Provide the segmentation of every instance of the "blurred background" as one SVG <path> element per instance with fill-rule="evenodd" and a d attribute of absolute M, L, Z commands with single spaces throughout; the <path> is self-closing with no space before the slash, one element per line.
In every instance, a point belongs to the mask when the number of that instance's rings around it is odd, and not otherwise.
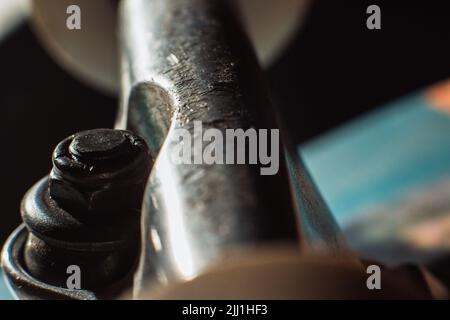
<path fill-rule="evenodd" d="M 450 1 L 413 0 L 405 1 L 370 1 L 356 0 L 338 1 L 314 0 L 293 40 L 266 72 L 275 105 L 282 110 L 292 137 L 332 211 L 354 248 L 362 255 L 389 264 L 404 262 L 432 263 L 445 259 L 450 250 L 450 87 L 446 80 L 450 78 Z M 117 105 L 117 99 L 94 90 L 75 79 L 54 62 L 36 39 L 24 12 L 10 5 L 14 0 L 0 1 L 0 105 L 2 123 L 0 133 L 3 138 L 0 161 L 2 214 L 0 220 L 0 243 L 4 242 L 6 238 L 20 222 L 19 205 L 25 191 L 49 171 L 52 148 L 64 137 L 84 129 L 113 126 Z M 382 29 L 373 31 L 366 28 L 366 7 L 371 4 L 379 4 L 382 14 Z"/>

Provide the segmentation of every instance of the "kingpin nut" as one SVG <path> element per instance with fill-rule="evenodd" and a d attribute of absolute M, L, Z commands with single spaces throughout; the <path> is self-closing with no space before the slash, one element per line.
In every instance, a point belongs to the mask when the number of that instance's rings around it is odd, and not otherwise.
<path fill-rule="evenodd" d="M 125 210 L 130 211 L 135 203 L 140 205 L 136 198 L 142 195 L 137 189 L 142 189 L 142 176 L 150 165 L 150 161 L 145 142 L 140 138 L 127 131 L 107 129 L 97 129 L 78 133 L 67 138 L 58 144 L 53 154 L 53 168 L 50 174 L 49 185 L 49 194 L 61 207 L 82 219 L 89 219 L 89 217 L 106 214 L 111 215 L 119 214 Z M 140 207 L 135 207 L 137 213 Z"/>
<path fill-rule="evenodd" d="M 75 134 L 65 139 L 55 148 L 52 159 L 53 167 L 49 176 L 43 179 L 30 189 L 23 199 L 21 210 L 23 220 L 29 232 L 24 252 L 24 261 L 27 269 L 37 280 L 57 286 L 65 286 L 67 265 L 76 265 L 89 272 L 83 279 L 83 288 L 98 288 L 113 283 L 129 272 L 138 257 L 140 211 L 144 191 L 151 164 L 151 159 L 145 141 L 131 132 L 111 129 L 96 129 Z"/>

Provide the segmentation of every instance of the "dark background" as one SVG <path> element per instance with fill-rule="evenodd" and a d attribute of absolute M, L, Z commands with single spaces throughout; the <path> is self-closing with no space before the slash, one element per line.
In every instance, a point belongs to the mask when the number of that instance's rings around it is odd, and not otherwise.
<path fill-rule="evenodd" d="M 317 0 L 304 26 L 284 56 L 269 70 L 267 75 L 276 104 L 282 109 L 295 142 L 300 143 L 372 109 L 380 104 L 450 76 L 450 1 L 412 0 L 369 1 L 357 0 L 336 1 Z M 52 149 L 61 139 L 77 131 L 99 127 L 112 127 L 117 103 L 116 99 L 102 95 L 74 79 L 53 62 L 37 42 L 29 27 L 25 24 L 0 44 L 0 96 L 1 120 L 0 133 L 2 138 L 0 159 L 2 208 L 0 222 L 0 243 L 4 241 L 8 234 L 20 223 L 19 206 L 22 195 L 32 184 L 49 172 Z M 369 4 L 378 4 L 382 11 L 382 30 L 371 31 L 366 28 L 366 9 Z"/>

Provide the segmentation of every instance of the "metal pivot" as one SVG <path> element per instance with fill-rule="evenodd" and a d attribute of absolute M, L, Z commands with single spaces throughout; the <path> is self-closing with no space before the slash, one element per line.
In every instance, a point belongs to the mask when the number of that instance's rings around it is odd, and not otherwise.
<path fill-rule="evenodd" d="M 195 122 L 201 122 L 203 129 L 218 129 L 225 135 L 225 129 L 277 129 L 276 116 L 271 104 L 259 66 L 249 42 L 227 1 L 193 0 L 123 0 L 120 7 L 119 18 L 121 52 L 122 104 L 116 127 L 132 130 L 145 139 L 155 160 L 144 198 L 143 215 L 143 238 L 140 264 L 135 283 L 135 291 L 138 296 L 142 288 L 154 282 L 168 283 L 187 280 L 199 274 L 229 249 L 284 242 L 296 244 L 305 247 L 311 243 L 304 236 L 312 233 L 317 239 L 320 232 L 328 233 L 325 238 L 334 249 L 339 246 L 333 220 L 308 175 L 301 173 L 301 186 L 296 185 L 299 197 L 308 218 L 298 221 L 297 209 L 291 196 L 290 182 L 282 146 L 280 148 L 280 169 L 276 175 L 260 175 L 260 165 L 174 164 L 169 157 L 183 142 L 173 133 L 181 128 L 193 135 L 193 151 L 204 146 L 201 134 L 196 133 Z M 300 162 L 293 170 L 307 171 Z"/>

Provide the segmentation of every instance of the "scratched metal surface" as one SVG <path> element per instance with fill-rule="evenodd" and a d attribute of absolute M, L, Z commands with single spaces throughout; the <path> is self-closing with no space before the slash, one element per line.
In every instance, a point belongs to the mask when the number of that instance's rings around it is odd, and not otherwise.
<path fill-rule="evenodd" d="M 262 176 L 257 165 L 208 165 L 204 164 L 176 165 L 167 157 L 180 141 L 173 134 L 173 129 L 187 129 L 201 145 L 202 137 L 194 133 L 193 121 L 201 121 L 205 130 L 212 127 L 221 130 L 229 128 L 275 128 L 269 99 L 261 80 L 261 73 L 251 46 L 227 8 L 220 2 L 193 0 L 190 7 L 183 1 L 153 1 L 123 1 L 121 11 L 121 26 L 123 90 L 122 112 L 117 126 L 131 128 L 145 138 L 156 159 L 144 201 L 143 216 L 144 236 L 139 283 L 146 283 L 145 277 L 155 272 L 166 279 L 186 279 L 196 274 L 222 252 L 225 247 L 247 245 L 273 241 L 298 241 L 294 211 L 289 194 L 289 185 L 286 169 L 281 165 L 280 172 L 273 176 Z M 146 18 L 151 11 L 153 19 Z"/>

